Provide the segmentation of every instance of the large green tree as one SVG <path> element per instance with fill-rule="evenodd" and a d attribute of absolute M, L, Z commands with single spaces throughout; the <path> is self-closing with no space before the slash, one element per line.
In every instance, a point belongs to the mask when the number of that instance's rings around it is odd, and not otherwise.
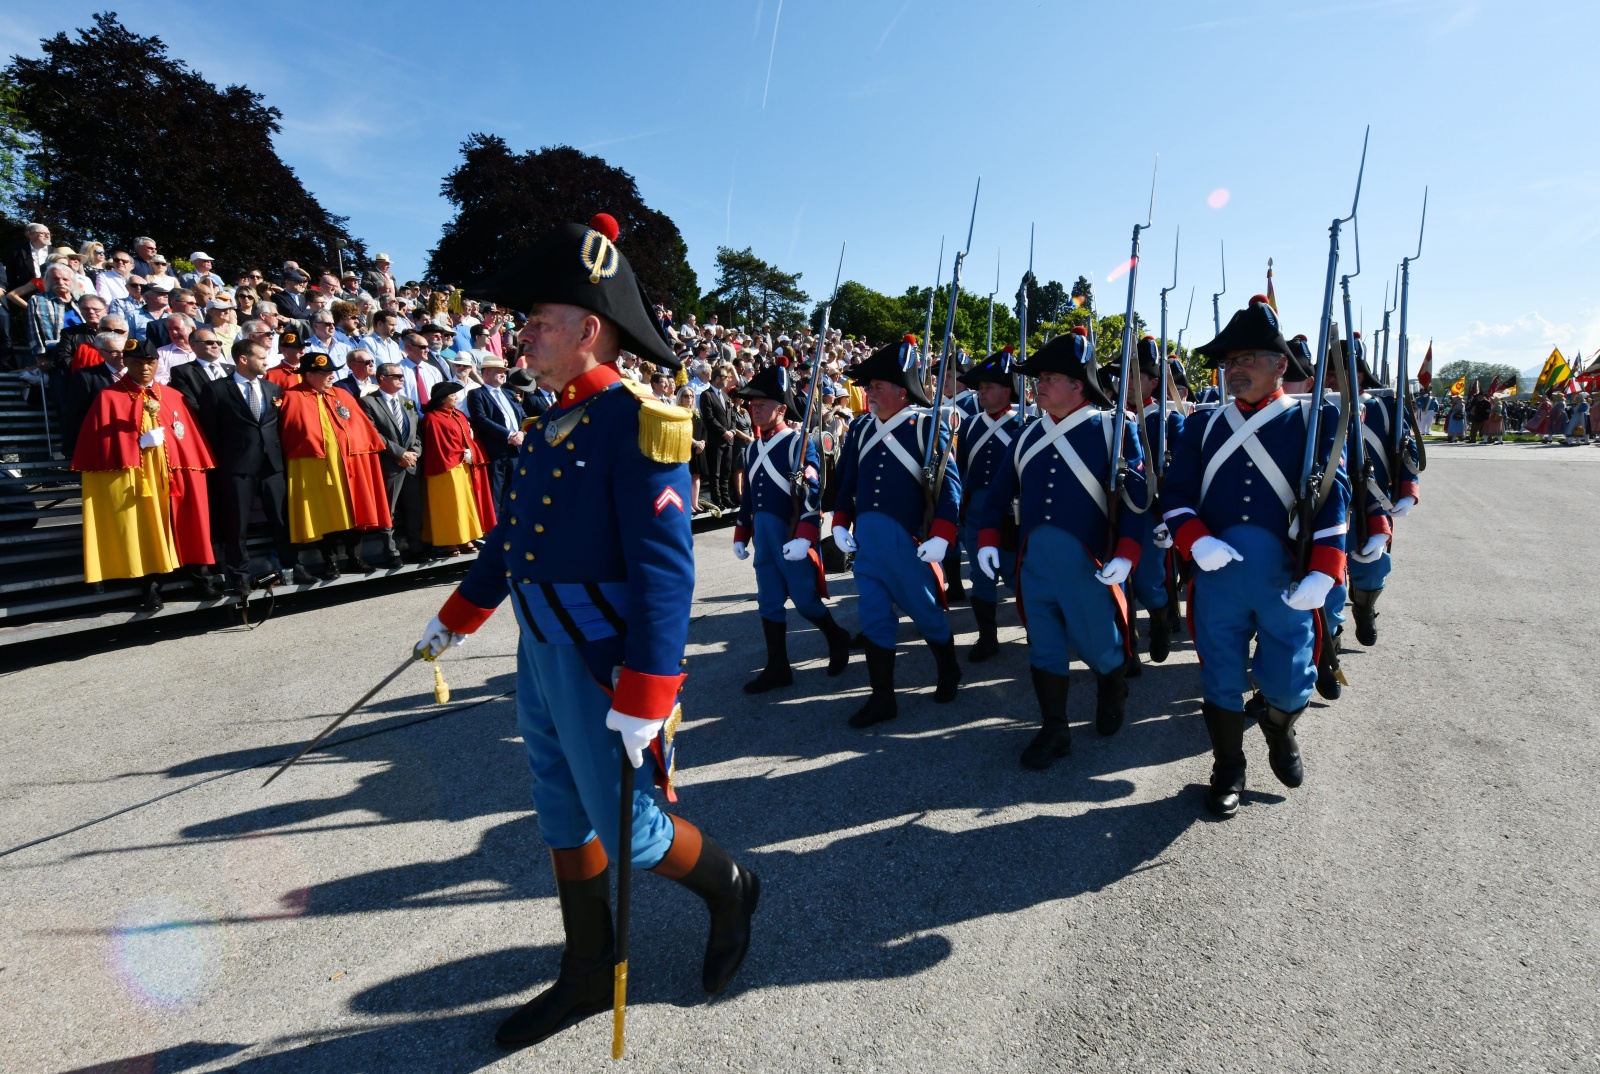
<path fill-rule="evenodd" d="M 22 214 L 48 224 L 58 237 L 120 245 L 148 233 L 173 254 L 201 248 L 214 253 L 223 272 L 292 259 L 314 268 L 335 263 L 334 240 L 346 242 L 359 263 L 365 248 L 347 232 L 346 219 L 326 211 L 272 148 L 282 114 L 242 84 L 220 89 L 170 55 L 160 37 L 135 35 L 112 13 L 100 13 L 89 27 L 43 40 L 41 59 L 14 57 L 5 71 L 14 109 L 32 142 L 23 149 L 33 181 L 21 189 L 17 204 Z M 16 128 L 7 120 L 6 133 L 15 147 Z"/>
<path fill-rule="evenodd" d="M 1458 379 L 1466 378 L 1465 391 L 1470 394 L 1475 381 L 1483 391 L 1487 391 L 1495 379 L 1499 378 L 1499 389 L 1504 389 L 1517 382 L 1519 374 L 1515 366 L 1502 363 L 1488 363 L 1457 360 L 1446 364 L 1436 372 L 1430 385 L 1430 392 L 1440 398 L 1448 397 L 1451 387 Z"/>
<path fill-rule="evenodd" d="M 0 72 L 0 223 L 20 226 L 23 222 L 22 204 L 29 196 L 37 194 L 42 187 L 36 172 L 27 166 L 28 154 L 37 149 L 37 139 L 18 108 L 19 90 L 4 72 Z"/>
<path fill-rule="evenodd" d="M 678 317 L 695 308 L 698 282 L 687 260 L 687 247 L 674 221 L 645 204 L 630 173 L 566 145 L 514 153 L 498 135 L 474 133 L 461 145 L 463 160 L 443 181 L 442 194 L 456 209 L 428 260 L 427 275 L 437 282 L 467 283 L 495 271 L 563 222 L 587 222 L 598 212 L 610 213 L 620 225 L 619 245 L 650 297 L 674 310 Z"/>
<path fill-rule="evenodd" d="M 769 322 L 780 331 L 795 328 L 804 320 L 804 304 L 809 296 L 799 287 L 800 273 L 788 273 L 756 256 L 750 247 L 740 250 L 719 246 L 716 257 L 717 267 L 716 285 L 700 302 L 705 315 L 716 313 L 724 324 L 758 326 Z"/>

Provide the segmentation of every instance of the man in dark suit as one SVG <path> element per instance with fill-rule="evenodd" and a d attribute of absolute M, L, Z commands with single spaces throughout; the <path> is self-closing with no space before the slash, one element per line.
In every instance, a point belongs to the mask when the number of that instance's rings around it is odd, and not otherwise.
<path fill-rule="evenodd" d="M 538 386 L 536 378 L 526 369 L 520 368 L 511 371 L 508 376 L 505 387 L 515 394 L 520 401 L 523 414 L 528 417 L 539 417 L 550 407 L 555 404 L 555 393 Z"/>
<path fill-rule="evenodd" d="M 146 346 L 138 341 L 129 339 L 125 328 L 126 322 L 120 317 L 109 315 L 102 319 L 102 332 L 94 337 L 96 348 L 103 358 L 103 362 L 70 372 L 66 378 L 63 393 L 63 445 L 66 458 L 72 458 L 79 432 L 96 395 L 123 374 L 125 351 L 136 350 Z"/>
<path fill-rule="evenodd" d="M 195 354 L 195 361 L 182 363 L 172 368 L 169 384 L 183 395 L 192 413 L 203 421 L 205 408 L 210 404 L 209 393 L 205 390 L 210 383 L 231 378 L 235 368 L 233 364 L 224 360 L 221 342 L 211 328 L 197 328 L 191 333 L 190 342 Z"/>
<path fill-rule="evenodd" d="M 379 391 L 361 398 L 361 404 L 385 444 L 385 450 L 380 456 L 393 524 L 385 534 L 386 560 L 379 565 L 391 569 L 401 562 L 394 534 L 403 524 L 408 546 L 406 561 L 423 562 L 437 557 L 423 542 L 422 533 L 424 502 L 423 477 L 418 468 L 422 452 L 421 435 L 421 416 L 403 390 L 405 375 L 401 366 L 386 363 L 378 368 Z"/>
<path fill-rule="evenodd" d="M 224 561 L 232 577 L 233 589 L 242 597 L 248 597 L 251 585 L 246 535 L 254 503 L 259 499 L 283 568 L 301 585 L 315 580 L 299 562 L 288 528 L 286 470 L 279 435 L 280 388 L 264 378 L 268 357 L 266 347 L 259 341 L 242 337 L 233 343 L 234 372 L 204 385 L 206 400 L 199 417 L 218 464 L 211 474 L 211 498 L 223 549 Z"/>
<path fill-rule="evenodd" d="M 374 372 L 374 359 L 366 349 L 357 348 L 349 351 L 346 356 L 347 373 L 333 383 L 335 387 L 343 389 L 358 400 L 375 393 L 379 388 Z"/>
<path fill-rule="evenodd" d="M 283 275 L 284 290 L 274 294 L 272 301 L 284 319 L 304 322 L 308 327 L 313 314 L 305 294 L 310 277 L 298 269 L 290 269 Z"/>
<path fill-rule="evenodd" d="M 706 494 L 713 504 L 722 509 L 737 508 L 731 489 L 731 477 L 734 451 L 735 427 L 731 402 L 725 392 L 731 376 L 731 368 L 722 363 L 715 367 L 709 387 L 701 392 L 699 401 L 707 439 L 706 458 L 709 489 Z"/>
<path fill-rule="evenodd" d="M 521 409 L 504 386 L 507 380 L 507 367 L 502 358 L 490 357 L 483 361 L 480 372 L 485 384 L 468 394 L 466 410 L 475 436 L 488 458 L 491 493 L 498 513 L 505 512 L 505 496 L 524 435 L 521 425 L 522 417 Z"/>

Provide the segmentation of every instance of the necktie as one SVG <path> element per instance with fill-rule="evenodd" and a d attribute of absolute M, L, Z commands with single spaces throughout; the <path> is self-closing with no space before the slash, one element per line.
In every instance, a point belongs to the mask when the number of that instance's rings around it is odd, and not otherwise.
<path fill-rule="evenodd" d="M 408 440 L 408 431 L 403 409 L 397 396 L 393 395 L 388 397 L 396 428 L 399 432 L 402 442 Z"/>
<path fill-rule="evenodd" d="M 263 412 L 263 403 L 258 380 L 253 378 L 248 381 L 248 405 L 255 419 L 259 422 Z"/>

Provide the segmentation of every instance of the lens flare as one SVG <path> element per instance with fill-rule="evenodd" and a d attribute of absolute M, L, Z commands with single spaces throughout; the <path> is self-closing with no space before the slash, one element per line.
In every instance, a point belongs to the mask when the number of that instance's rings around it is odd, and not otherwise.
<path fill-rule="evenodd" d="M 118 974 L 130 992 L 154 1005 L 167 1008 L 188 1008 L 203 999 L 215 982 L 220 968 L 220 941 L 217 929 L 207 927 L 211 916 L 199 909 L 170 899 L 155 899 L 138 902 L 120 916 L 112 935 L 112 958 Z"/>
<path fill-rule="evenodd" d="M 1107 276 L 1107 282 L 1115 281 L 1130 270 L 1135 263 L 1135 259 L 1130 258 L 1117 266 L 1110 271 Z"/>
<path fill-rule="evenodd" d="M 1208 195 L 1207 200 L 1208 205 L 1213 209 L 1220 209 L 1226 206 L 1229 202 L 1231 195 L 1229 191 L 1225 188 L 1217 188 Z"/>

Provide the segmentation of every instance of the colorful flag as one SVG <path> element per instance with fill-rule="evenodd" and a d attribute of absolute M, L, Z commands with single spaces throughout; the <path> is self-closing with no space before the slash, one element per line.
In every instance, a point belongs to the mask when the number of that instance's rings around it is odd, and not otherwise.
<path fill-rule="evenodd" d="M 1472 397 L 1482 394 L 1481 381 L 1478 379 L 1473 379 L 1469 396 Z"/>
<path fill-rule="evenodd" d="M 1433 359 L 1432 352 L 1432 343 L 1431 339 L 1424 360 L 1417 372 L 1416 378 L 1421 389 L 1425 392 L 1429 389 L 1433 375 L 1432 364 Z"/>
<path fill-rule="evenodd" d="M 1464 395 L 1466 382 L 1464 375 L 1452 384 L 1449 390 L 1449 394 L 1454 397 Z"/>
<path fill-rule="evenodd" d="M 1493 379 L 1487 393 L 1492 398 L 1497 393 L 1500 387 L 1500 376 L 1496 375 Z"/>
<path fill-rule="evenodd" d="M 1268 305 L 1276 312 L 1278 311 L 1273 282 L 1273 259 L 1269 258 L 1267 273 L 1267 280 L 1266 297 Z"/>
<path fill-rule="evenodd" d="M 1560 388 L 1572 377 L 1572 369 L 1557 347 L 1552 352 L 1537 378 L 1533 394 L 1541 396 Z"/>

